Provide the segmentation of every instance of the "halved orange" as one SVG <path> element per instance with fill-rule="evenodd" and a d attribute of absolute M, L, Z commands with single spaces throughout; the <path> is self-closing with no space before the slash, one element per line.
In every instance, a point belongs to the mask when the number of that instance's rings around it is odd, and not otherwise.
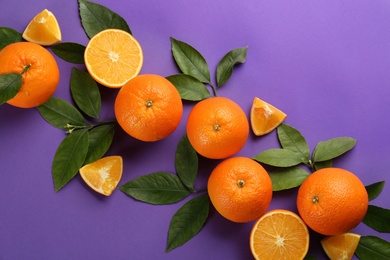
<path fill-rule="evenodd" d="M 303 221 L 298 215 L 291 211 L 280 209 L 276 209 L 268 212 L 259 219 L 257 220 L 252 229 L 250 236 L 250 248 L 255 259 L 263 259 L 261 260 L 273 259 L 277 260 L 282 259 L 288 260 L 303 259 L 307 254 L 309 247 L 309 232 L 307 227 Z"/>
<path fill-rule="evenodd" d="M 127 82 L 139 74 L 143 64 L 143 54 L 141 46 L 135 38 L 128 32 L 118 29 L 106 29 L 92 37 L 86 47 L 84 55 L 84 59 L 86 67 L 91 76 L 98 82 L 106 87 L 115 88 L 120 88 Z"/>
<path fill-rule="evenodd" d="M 353 233 L 345 233 L 345 234 L 333 236 L 326 237 L 321 240 L 321 244 L 325 252 L 331 260 L 348 260 L 352 258 L 360 240 L 360 235 Z"/>
<path fill-rule="evenodd" d="M 282 111 L 274 106 L 264 101 L 257 97 L 255 97 L 252 104 L 250 114 L 250 118 L 252 130 L 255 135 L 259 136 L 264 135 L 272 131 L 284 121 L 287 115 Z"/>
<path fill-rule="evenodd" d="M 107 196 L 110 196 L 115 188 L 116 188 L 122 176 L 123 166 L 123 161 L 121 156 L 108 156 L 100 159 L 84 166 L 79 170 L 81 177 L 85 181 L 87 185 L 97 192 Z"/>
<path fill-rule="evenodd" d="M 53 45 L 58 43 L 62 41 L 62 36 L 60 28 L 57 20 L 53 13 L 46 9 L 43 10 L 33 18 L 27 26 L 22 35 L 25 40 L 39 44 L 45 46 Z"/>

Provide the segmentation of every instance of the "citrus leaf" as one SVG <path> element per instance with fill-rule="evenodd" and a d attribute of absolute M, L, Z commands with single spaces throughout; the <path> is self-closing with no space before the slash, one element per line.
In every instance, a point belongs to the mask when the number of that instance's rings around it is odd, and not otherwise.
<path fill-rule="evenodd" d="M 80 131 L 75 131 L 68 135 L 60 144 L 56 151 L 52 165 L 52 175 L 56 192 L 66 185 L 77 173 L 83 164 L 88 150 L 88 130 L 78 130 Z"/>
<path fill-rule="evenodd" d="M 101 107 L 101 98 L 98 86 L 94 79 L 90 75 L 90 74 L 84 71 L 80 70 L 76 68 L 72 68 L 71 78 L 70 83 L 70 88 L 72 95 L 73 99 L 79 108 L 86 114 L 91 117 L 95 118 L 99 118 Z"/>
<path fill-rule="evenodd" d="M 114 124 L 111 124 L 107 125 L 103 125 L 93 128 L 89 133 L 89 146 L 87 155 L 84 164 L 86 164 L 91 163 L 99 159 L 107 152 L 111 145 L 114 137 L 115 131 L 115 126 Z"/>
<path fill-rule="evenodd" d="M 22 85 L 22 76 L 21 74 L 13 73 L 10 73 L 6 74 L 0 75 L 0 105 L 4 103 L 13 98 L 17 94 L 20 89 Z"/>
<path fill-rule="evenodd" d="M 234 49 L 229 52 L 222 58 L 217 67 L 217 71 L 216 75 L 217 79 L 217 84 L 219 88 L 221 86 L 228 81 L 232 74 L 233 68 L 237 63 L 244 63 L 246 59 L 248 46 L 243 48 L 240 48 Z"/>
<path fill-rule="evenodd" d="M 19 42 L 23 41 L 22 34 L 15 30 L 11 28 L 5 27 L 0 27 L 0 50 L 6 46 L 12 43 Z"/>
<path fill-rule="evenodd" d="M 363 220 L 363 223 L 377 231 L 380 232 L 386 233 L 390 233 L 390 210 L 376 206 L 372 205 L 369 205 L 368 208 L 367 212 Z"/>
<path fill-rule="evenodd" d="M 294 188 L 300 186 L 305 179 L 309 176 L 309 173 L 303 169 L 298 167 L 291 167 L 287 168 L 280 168 L 276 170 L 269 173 L 272 183 L 272 187 L 273 191 L 277 191 L 289 189 Z"/>
<path fill-rule="evenodd" d="M 190 75 L 194 77 L 200 81 L 204 83 L 210 83 L 210 74 L 208 66 L 206 61 L 202 55 L 194 48 L 188 44 L 184 42 L 175 39 L 171 37 L 172 50 L 173 56 L 175 60 L 181 71 L 185 74 Z"/>
<path fill-rule="evenodd" d="M 135 199 L 148 203 L 153 204 L 171 204 L 179 201 L 183 199 L 189 195 L 190 191 L 183 185 L 178 176 L 165 172 L 157 172 L 155 173 L 147 174 L 134 179 L 119 187 L 119 190 L 132 197 Z"/>
<path fill-rule="evenodd" d="M 366 190 L 367 190 L 368 196 L 370 201 L 376 198 L 382 192 L 385 182 L 386 181 L 379 181 L 381 182 L 377 182 L 370 185 L 365 186 Z"/>
<path fill-rule="evenodd" d="M 341 137 L 337 138 L 334 138 L 323 142 L 319 142 L 316 146 L 313 155 L 313 161 L 316 162 L 320 162 L 330 160 L 335 158 L 345 153 L 353 148 L 356 144 L 356 139 L 348 137 Z"/>
<path fill-rule="evenodd" d="M 332 167 L 333 163 L 333 161 L 331 160 L 327 160 L 329 161 L 315 162 L 314 165 L 314 169 L 317 170 L 324 168 L 328 168 Z"/>
<path fill-rule="evenodd" d="M 79 0 L 79 9 L 82 25 L 85 31 L 89 38 L 91 38 L 96 34 L 103 30 L 111 28 L 120 29 L 129 32 L 131 35 L 131 31 L 125 19 L 116 13 L 104 6 L 96 3 L 85 0 Z"/>
<path fill-rule="evenodd" d="M 355 255 L 360 259 L 371 259 L 390 260 L 390 243 L 387 241 L 375 236 L 361 236 L 358 246 L 355 252 Z"/>
<path fill-rule="evenodd" d="M 198 170 L 198 157 L 197 153 L 190 143 L 186 134 L 180 140 L 176 150 L 175 161 L 176 172 L 180 179 L 187 188 L 194 192 L 194 184 L 197 176 Z"/>
<path fill-rule="evenodd" d="M 290 150 L 286 149 L 273 148 L 262 152 L 255 156 L 253 159 L 259 162 L 269 165 L 277 167 L 288 167 L 297 165 L 303 162 L 300 156 L 294 152 Z"/>
<path fill-rule="evenodd" d="M 85 126 L 86 123 L 84 118 L 80 112 L 76 108 L 66 101 L 62 99 L 51 97 L 48 101 L 41 105 L 37 107 L 41 115 L 48 123 L 57 128 L 62 129 L 68 129 L 68 125 L 81 126 Z"/>
<path fill-rule="evenodd" d="M 54 53 L 59 57 L 64 60 L 71 63 L 79 64 L 83 64 L 84 62 L 84 52 L 86 47 L 82 45 L 77 43 L 68 42 L 64 42 L 56 45 L 51 48 Z"/>
<path fill-rule="evenodd" d="M 309 147 L 305 139 L 300 132 L 296 129 L 286 124 L 282 123 L 277 129 L 278 138 L 281 145 L 284 149 L 287 149 L 299 154 L 303 162 L 307 163 L 310 159 L 310 152 Z"/>
<path fill-rule="evenodd" d="M 210 97 L 210 93 L 209 91 L 204 84 L 197 79 L 192 76 L 184 74 L 175 74 L 177 75 L 173 75 L 166 77 L 177 89 L 179 91 L 180 95 L 183 100 L 195 101 L 199 101 L 204 99 Z"/>
<path fill-rule="evenodd" d="M 167 247 L 166 248 L 166 252 L 168 252 L 175 248 L 180 246 L 184 244 L 194 237 L 203 227 L 208 217 L 209 213 L 210 204 L 208 195 L 202 195 L 192 199 L 185 204 L 176 212 L 172 218 L 169 226 Z"/>

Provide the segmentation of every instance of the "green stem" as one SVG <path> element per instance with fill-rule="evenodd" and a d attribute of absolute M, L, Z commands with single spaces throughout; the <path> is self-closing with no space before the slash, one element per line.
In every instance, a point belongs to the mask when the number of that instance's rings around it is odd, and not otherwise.
<path fill-rule="evenodd" d="M 209 84 L 213 91 L 213 94 L 216 98 L 217 96 L 217 89 L 213 84 L 209 82 L 208 84 Z"/>
<path fill-rule="evenodd" d="M 26 66 L 21 67 L 23 68 L 23 70 L 21 74 L 22 75 L 28 71 L 32 65 L 31 63 Z"/>
<path fill-rule="evenodd" d="M 76 131 L 82 129 L 90 130 L 94 128 L 102 125 L 115 124 L 118 122 L 115 120 L 108 120 L 106 121 L 102 121 L 98 123 L 94 124 L 90 124 L 81 126 L 75 125 L 67 124 L 65 128 L 68 129 L 67 132 L 68 133 L 70 134 L 71 133 L 74 131 Z"/>

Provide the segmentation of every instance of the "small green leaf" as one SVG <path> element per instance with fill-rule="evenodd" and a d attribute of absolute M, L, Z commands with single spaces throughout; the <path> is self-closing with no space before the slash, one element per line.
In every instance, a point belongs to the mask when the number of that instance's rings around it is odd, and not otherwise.
<path fill-rule="evenodd" d="M 360 259 L 385 260 L 390 260 L 390 243 L 387 241 L 375 236 L 361 236 L 358 246 L 355 252 L 355 255 Z"/>
<path fill-rule="evenodd" d="M 84 71 L 80 70 L 76 68 L 72 68 L 72 71 L 70 83 L 70 89 L 74 100 L 78 107 L 86 114 L 91 117 L 95 118 L 99 118 L 101 107 L 101 98 L 98 86 L 94 79 L 90 75 L 90 74 Z"/>
<path fill-rule="evenodd" d="M 41 115 L 48 123 L 57 128 L 66 130 L 68 129 L 67 125 L 80 126 L 85 126 L 86 124 L 84 117 L 82 115 L 76 108 L 66 101 L 62 99 L 52 97 L 45 103 L 37 107 Z"/>
<path fill-rule="evenodd" d="M 113 28 L 120 29 L 129 32 L 131 35 L 131 31 L 125 19 L 116 13 L 104 6 L 94 2 L 90 2 L 86 0 L 79 0 L 79 9 L 82 25 L 85 31 L 89 38 L 91 38 L 96 34 L 103 30 Z"/>
<path fill-rule="evenodd" d="M 172 50 L 173 56 L 175 60 L 181 71 L 185 74 L 190 75 L 194 77 L 200 81 L 204 83 L 210 83 L 210 74 L 208 66 L 206 61 L 202 55 L 194 48 L 185 42 L 179 41 L 171 37 Z"/>
<path fill-rule="evenodd" d="M 372 205 L 369 205 L 368 208 L 367 212 L 363 220 L 363 223 L 377 231 L 380 232 L 386 233 L 390 233 L 390 210 L 376 206 Z"/>
<path fill-rule="evenodd" d="M 172 218 L 169 226 L 167 247 L 166 248 L 166 253 L 184 244 L 194 237 L 203 227 L 208 217 L 209 213 L 210 204 L 208 195 L 202 195 L 192 199 L 185 204 L 176 212 Z"/>
<path fill-rule="evenodd" d="M 0 50 L 4 48 L 6 46 L 12 43 L 19 42 L 23 41 L 22 34 L 15 30 L 11 28 L 5 27 L 0 27 Z"/>
<path fill-rule="evenodd" d="M 190 143 L 186 134 L 181 138 L 176 150 L 175 161 L 175 165 L 177 174 L 184 185 L 192 191 L 194 191 L 194 184 L 197 176 L 198 170 L 198 157 L 197 153 Z"/>
<path fill-rule="evenodd" d="M 314 170 L 320 170 L 318 169 L 328 168 L 332 167 L 333 163 L 333 161 L 331 160 L 327 160 L 329 161 L 315 162 L 314 165 Z"/>
<path fill-rule="evenodd" d="M 229 52 L 222 58 L 217 67 L 217 71 L 216 75 L 217 79 L 217 83 L 218 87 L 220 87 L 229 80 L 232 74 L 233 68 L 237 63 L 244 63 L 246 59 L 248 46 L 243 48 L 240 48 L 234 49 Z"/>
<path fill-rule="evenodd" d="M 68 135 L 60 144 L 56 151 L 52 165 L 52 175 L 56 192 L 66 185 L 77 173 L 83 164 L 88 150 L 88 130 L 78 130 L 80 131 L 75 131 Z"/>
<path fill-rule="evenodd" d="M 310 158 L 310 150 L 308 145 L 305 139 L 300 132 L 296 129 L 286 124 L 281 124 L 277 129 L 278 138 L 281 145 L 284 149 L 287 149 L 292 151 L 300 155 L 302 162 L 306 163 L 309 162 Z"/>
<path fill-rule="evenodd" d="M 377 182 L 370 185 L 368 185 L 365 187 L 367 191 L 368 195 L 370 201 L 376 198 L 382 192 L 385 182 L 386 181 L 379 181 L 381 182 Z"/>
<path fill-rule="evenodd" d="M 350 150 L 355 146 L 357 141 L 353 138 L 347 137 L 340 137 L 338 138 L 334 138 L 323 142 L 319 142 L 315 148 L 313 155 L 313 161 L 316 162 L 320 162 L 330 160 L 335 158 L 345 153 Z"/>
<path fill-rule="evenodd" d="M 132 197 L 135 199 L 148 203 L 153 204 L 171 204 L 179 201 L 183 199 L 189 195 L 190 191 L 183 185 L 178 176 L 165 172 L 157 172 L 141 176 L 119 187 L 119 190 Z"/>
<path fill-rule="evenodd" d="M 255 156 L 253 159 L 261 163 L 277 167 L 288 167 L 297 165 L 303 162 L 300 156 L 300 155 L 290 150 L 286 149 L 273 148 L 262 152 Z"/>
<path fill-rule="evenodd" d="M 183 100 L 195 101 L 199 101 L 204 99 L 210 97 L 210 93 L 209 91 L 204 84 L 197 79 L 192 76 L 184 74 L 175 74 L 177 75 L 173 75 L 166 77 L 177 89 L 179 91 L 180 95 Z"/>
<path fill-rule="evenodd" d="M 22 76 L 21 74 L 13 73 L 8 73 L 10 74 L 6 74 L 0 75 L 0 105 L 6 102 L 11 99 L 17 94 L 20 89 L 22 85 Z"/>
<path fill-rule="evenodd" d="M 290 167 L 288 168 L 281 168 L 277 169 L 274 171 L 270 172 L 270 178 L 271 178 L 273 191 L 277 191 L 289 189 L 294 188 L 300 186 L 303 182 L 309 175 L 309 173 L 303 169 L 298 167 Z"/>
<path fill-rule="evenodd" d="M 111 124 L 107 125 L 103 125 L 93 128 L 89 133 L 89 146 L 87 155 L 84 164 L 87 164 L 95 161 L 99 159 L 107 152 L 111 145 L 114 137 L 115 131 L 115 126 L 114 124 Z"/>
<path fill-rule="evenodd" d="M 68 42 L 64 42 L 56 45 L 51 48 L 54 53 L 59 57 L 64 60 L 71 63 L 79 64 L 83 64 L 84 62 L 84 52 L 86 47 L 82 45 L 77 43 Z"/>

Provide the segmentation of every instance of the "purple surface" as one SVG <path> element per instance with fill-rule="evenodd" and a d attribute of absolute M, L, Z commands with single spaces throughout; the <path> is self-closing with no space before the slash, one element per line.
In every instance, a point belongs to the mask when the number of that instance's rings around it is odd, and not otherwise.
<path fill-rule="evenodd" d="M 248 114 L 253 96 L 258 96 L 289 114 L 285 122 L 301 131 L 312 150 L 317 142 L 340 136 L 349 136 L 358 139 L 358 146 L 333 164 L 354 172 L 366 185 L 383 180 L 388 181 L 381 195 L 370 204 L 390 208 L 390 196 L 388 164 L 390 152 L 389 144 L 390 50 L 390 2 L 386 0 L 368 1 L 358 0 L 338 1 L 334 0 L 304 1 L 263 1 L 245 0 L 234 2 L 201 0 L 197 1 L 170 0 L 118 1 L 101 0 L 97 1 L 123 16 L 143 48 L 145 60 L 141 73 L 153 73 L 165 76 L 179 73 L 171 54 L 170 37 L 189 43 L 202 53 L 214 76 L 216 66 L 225 53 L 235 48 L 248 46 L 247 61 L 234 70 L 232 78 L 219 91 L 219 95 L 234 99 Z M 179 207 L 187 200 L 168 206 L 154 206 L 136 201 L 117 190 L 109 197 L 104 197 L 89 189 L 78 175 L 58 193 L 54 192 L 51 174 L 51 164 L 55 151 L 64 136 L 63 132 L 52 127 L 43 120 L 36 109 L 20 109 L 5 104 L 0 107 L 0 260 L 17 259 L 252 259 L 248 241 L 252 223 L 238 224 L 227 221 L 212 209 L 208 220 L 202 231 L 186 244 L 168 253 L 164 253 L 170 219 Z M 174 155 L 177 143 L 184 132 L 186 117 L 193 104 L 185 103 L 183 120 L 173 135 L 156 143 L 143 143 L 130 138 L 118 129 L 113 145 L 108 154 L 122 155 L 124 159 L 124 173 L 120 185 L 140 175 L 162 170 L 174 172 Z M 87 43 L 87 38 L 81 26 L 76 1 L 56 1 L 43 0 L 35 1 L 2 1 L 0 12 L 0 26 L 10 27 L 22 32 L 32 17 L 45 8 L 53 12 L 60 23 L 64 42 Z M 251 157 L 266 149 L 278 147 L 276 132 L 260 138 L 251 136 L 239 155 Z M 70 100 L 69 79 L 72 65 L 56 57 L 61 71 L 61 81 L 55 96 Z M 283 208 L 296 211 L 295 200 L 296 190 L 275 193 L 270 209 Z M 117 90 L 101 88 L 104 98 L 102 118 L 113 119 L 112 103 Z M 205 188 L 207 178 L 217 161 L 202 159 L 196 189 Z M 326 260 L 319 243 L 321 236 L 312 234 L 309 254 Z M 390 234 L 379 234 L 361 223 L 354 231 L 363 235 L 376 235 L 390 241 Z"/>

